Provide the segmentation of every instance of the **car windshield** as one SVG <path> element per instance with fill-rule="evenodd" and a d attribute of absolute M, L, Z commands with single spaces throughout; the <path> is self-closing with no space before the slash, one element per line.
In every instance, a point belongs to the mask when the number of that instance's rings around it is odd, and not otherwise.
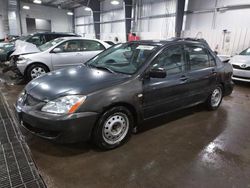
<path fill-rule="evenodd" d="M 137 43 L 127 43 L 123 44 L 119 44 L 115 46 L 108 49 L 86 63 L 86 66 L 98 68 L 103 69 L 105 69 L 111 72 L 114 72 L 126 74 L 133 74 L 144 64 L 146 60 L 155 50 L 157 46 L 153 45 L 149 45 Z"/>
<path fill-rule="evenodd" d="M 38 47 L 41 51 L 45 51 L 59 43 L 65 39 L 60 38 L 56 38 L 56 39 L 50 41 Z"/>
<path fill-rule="evenodd" d="M 245 50 L 240 53 L 239 55 L 243 55 L 248 56 L 250 55 L 250 48 L 249 48 Z"/>

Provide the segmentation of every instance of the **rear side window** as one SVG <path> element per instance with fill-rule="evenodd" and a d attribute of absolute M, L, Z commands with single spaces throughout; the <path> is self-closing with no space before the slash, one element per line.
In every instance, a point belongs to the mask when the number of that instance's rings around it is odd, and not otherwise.
<path fill-rule="evenodd" d="M 178 46 L 171 47 L 165 50 L 160 54 L 157 56 L 153 63 L 152 68 L 152 69 L 157 68 L 162 68 L 166 70 L 167 75 L 172 75 L 179 74 L 185 71 L 185 65 L 184 56 L 183 47 L 178 45 Z"/>
<path fill-rule="evenodd" d="M 96 41 L 86 40 L 82 40 L 80 45 L 81 51 L 98 51 L 105 50 L 105 47 L 100 43 Z"/>
<path fill-rule="evenodd" d="M 186 46 L 185 48 L 187 60 L 188 60 L 190 66 L 190 70 L 197 70 L 204 69 L 210 67 L 210 61 L 209 57 L 207 53 L 207 51 L 204 47 L 198 46 Z"/>

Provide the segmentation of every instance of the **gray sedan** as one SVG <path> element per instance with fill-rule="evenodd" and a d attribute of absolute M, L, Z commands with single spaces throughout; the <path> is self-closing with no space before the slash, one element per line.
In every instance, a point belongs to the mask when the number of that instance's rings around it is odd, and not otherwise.
<path fill-rule="evenodd" d="M 29 80 L 39 77 L 41 75 L 51 71 L 63 68 L 68 67 L 76 66 L 84 63 L 104 50 L 110 47 L 110 45 L 102 41 L 93 39 L 86 39 L 79 37 L 64 37 L 62 38 L 58 38 L 51 41 L 43 45 L 38 47 L 39 48 L 36 53 L 32 53 L 19 56 L 16 65 L 20 73 L 24 76 Z"/>

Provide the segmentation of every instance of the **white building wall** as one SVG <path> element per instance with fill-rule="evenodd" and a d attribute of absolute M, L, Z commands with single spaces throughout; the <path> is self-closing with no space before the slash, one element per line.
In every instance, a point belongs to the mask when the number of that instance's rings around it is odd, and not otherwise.
<path fill-rule="evenodd" d="M 122 0 L 120 0 L 120 4 L 115 6 L 110 4 L 110 0 L 106 0 L 102 2 L 101 3 L 101 13 L 100 17 L 101 21 L 101 25 L 100 32 L 101 30 L 100 36 L 101 40 L 107 40 L 114 41 L 114 38 L 117 37 L 120 42 L 125 42 L 126 40 L 125 18 L 125 15 L 124 4 Z"/>
<path fill-rule="evenodd" d="M 8 11 L 7 13 L 8 7 L 8 1 L 4 0 L 0 0 L 0 39 L 4 38 L 8 33 Z"/>
<path fill-rule="evenodd" d="M 139 5 L 139 9 L 137 14 L 139 14 L 137 32 L 141 39 L 166 39 L 172 37 L 174 37 L 175 33 L 175 20 L 176 4 L 176 0 L 142 0 Z"/>
<path fill-rule="evenodd" d="M 86 12 L 85 7 L 78 7 L 80 8 L 76 8 L 74 12 L 75 16 L 75 32 L 78 34 L 87 38 L 95 38 L 94 22 L 93 19 L 92 11 L 87 11 Z"/>
<path fill-rule="evenodd" d="M 46 6 L 38 5 L 33 4 L 21 3 L 21 7 L 24 7 L 22 6 L 26 5 L 30 7 L 30 10 L 27 10 L 21 9 L 21 16 L 22 28 L 23 34 L 27 34 L 26 18 L 35 18 L 40 19 L 51 20 L 51 30 L 54 32 L 72 32 L 72 16 L 68 16 L 67 13 L 68 11 L 66 10 L 54 8 Z"/>
<path fill-rule="evenodd" d="M 232 55 L 241 51 L 246 48 L 250 46 L 250 0 L 218 0 L 216 6 L 216 0 L 203 1 L 197 0 L 189 0 L 188 11 L 200 11 L 207 10 L 207 12 L 203 13 L 187 14 L 186 17 L 185 30 L 183 33 L 183 37 L 196 37 L 205 38 L 213 49 L 217 48 L 218 52 L 222 54 Z M 215 11 L 214 12 L 215 8 L 238 5 L 242 4 L 249 5 L 249 8 L 239 9 L 223 9 L 219 11 Z M 226 33 L 222 32 L 227 29 Z"/>
<path fill-rule="evenodd" d="M 107 40 L 114 41 L 115 36 L 116 38 L 117 36 L 120 42 L 125 42 L 126 40 L 125 23 L 125 18 L 124 5 L 123 0 L 119 0 L 121 4 L 117 5 L 112 5 L 110 4 L 110 0 L 106 0 L 101 2 L 100 27 L 100 39 L 103 40 Z M 95 38 L 94 22 L 93 18 L 92 11 L 87 11 L 86 12 L 85 7 L 80 7 L 75 9 L 75 27 L 76 33 L 88 38 Z"/>

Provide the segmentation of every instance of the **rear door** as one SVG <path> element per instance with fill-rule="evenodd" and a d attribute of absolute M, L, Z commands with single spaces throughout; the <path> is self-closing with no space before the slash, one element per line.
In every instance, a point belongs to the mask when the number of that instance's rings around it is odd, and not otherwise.
<path fill-rule="evenodd" d="M 208 50 L 203 45 L 195 44 L 186 44 L 185 47 L 185 51 L 186 57 L 188 64 L 188 71 L 187 75 L 188 79 L 188 84 L 190 89 L 189 98 L 190 103 L 200 102 L 206 100 L 216 83 L 217 72 L 215 60 Z"/>
<path fill-rule="evenodd" d="M 143 83 L 143 106 L 144 118 L 146 119 L 160 115 L 183 107 L 187 105 L 186 99 L 188 95 L 189 89 L 187 86 L 186 65 L 184 55 L 184 45 L 175 45 L 170 47 L 169 47 L 161 52 L 155 59 L 152 63 L 150 69 L 155 68 L 164 68 L 167 74 L 166 78 L 144 78 Z"/>
<path fill-rule="evenodd" d="M 100 42 L 92 40 L 79 40 L 81 41 L 80 44 L 80 52 L 83 58 L 81 62 L 82 63 L 88 62 L 87 61 L 95 56 L 104 50 L 105 50 L 105 48 Z"/>
<path fill-rule="evenodd" d="M 58 69 L 68 67 L 76 66 L 81 64 L 83 60 L 83 56 L 81 52 L 80 42 L 82 42 L 79 40 L 69 40 L 65 42 L 64 42 L 56 47 L 61 49 L 61 51 L 57 53 L 51 53 L 52 64 L 54 68 L 54 69 Z"/>

